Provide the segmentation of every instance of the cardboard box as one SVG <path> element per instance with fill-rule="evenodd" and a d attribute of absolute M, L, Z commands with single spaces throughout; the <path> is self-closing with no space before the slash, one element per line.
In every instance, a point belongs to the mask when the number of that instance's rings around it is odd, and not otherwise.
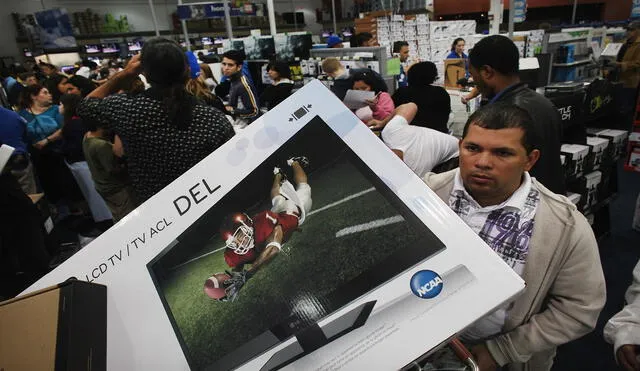
<path fill-rule="evenodd" d="M 628 144 L 626 166 L 627 169 L 640 172 L 640 132 L 635 132 L 630 134 Z"/>
<path fill-rule="evenodd" d="M 581 194 L 581 199 L 579 205 L 579 209 L 585 212 L 590 211 L 593 206 L 596 205 L 599 200 L 600 185 L 602 180 L 602 173 L 599 171 L 594 171 L 583 176 L 580 180 L 580 188 L 576 190 Z"/>
<path fill-rule="evenodd" d="M 0 366 L 0 370 L 88 370 L 97 371 L 106 370 L 106 327 L 107 307 L 106 286 L 73 280 L 0 303 Z"/>
<path fill-rule="evenodd" d="M 625 148 L 625 142 L 629 135 L 629 132 L 622 130 L 607 129 L 603 130 L 588 131 L 598 137 L 605 138 L 611 141 L 610 148 L 610 154 L 613 161 L 617 160 L 624 154 Z"/>
<path fill-rule="evenodd" d="M 587 137 L 587 144 L 590 148 L 590 153 L 587 168 L 592 170 L 596 170 L 600 169 L 601 165 L 605 164 L 606 167 L 610 162 L 610 157 L 607 155 L 609 154 L 607 150 L 609 144 L 609 140 L 605 138 L 595 137 Z"/>
<path fill-rule="evenodd" d="M 567 178 L 579 178 L 584 172 L 585 163 L 589 154 L 589 147 L 584 145 L 572 144 L 562 144 L 561 149 L 561 154 L 566 156 Z"/>
<path fill-rule="evenodd" d="M 504 304 L 524 289 L 524 281 L 365 125 L 331 92 L 314 80 L 240 132 L 81 250 L 27 290 L 34 291 L 73 275 L 87 281 L 106 284 L 109 288 L 107 361 L 111 370 L 268 370 L 283 367 L 289 370 L 398 370 Z M 265 245 L 258 232 L 279 238 L 276 217 L 284 230 L 280 245 Z M 286 163 L 292 156 L 305 156 L 303 182 L 298 168 Z M 273 168 L 278 167 L 290 180 L 281 183 Z M 274 187 L 281 187 L 272 200 L 270 193 Z M 262 266 L 256 259 L 269 261 Z"/>
<path fill-rule="evenodd" d="M 577 193 L 568 192 L 567 195 L 567 197 L 577 208 L 579 204 L 581 199 L 581 195 Z"/>

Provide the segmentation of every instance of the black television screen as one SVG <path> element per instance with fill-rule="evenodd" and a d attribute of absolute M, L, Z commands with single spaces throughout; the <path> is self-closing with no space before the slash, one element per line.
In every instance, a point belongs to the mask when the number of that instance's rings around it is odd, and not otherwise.
<path fill-rule="evenodd" d="M 87 44 L 86 46 L 85 44 L 85 52 L 89 54 L 95 53 L 99 53 L 102 51 L 100 45 L 91 44 Z"/>
<path fill-rule="evenodd" d="M 148 264 L 149 271 L 190 366 L 193 370 L 224 370 L 236 368 L 304 330 L 384 283 L 445 248 L 443 244 L 333 131 L 320 117 L 316 117 L 256 168 Z M 223 284 L 233 264 L 249 253 L 254 254 L 251 269 L 258 266 L 236 295 L 224 291 L 226 301 L 214 300 L 204 292 L 221 292 L 211 284 Z M 258 242 L 264 235 L 269 221 L 278 218 L 285 237 L 280 250 L 265 263 L 260 263 L 268 249 Z M 252 230 L 254 244 L 242 254 L 226 246 L 231 240 L 238 248 L 240 231 Z M 293 207 L 279 192 L 295 183 L 301 207 Z M 287 166 L 285 161 L 293 156 L 305 156 L 309 161 L 304 168 Z M 282 183 L 273 170 L 277 165 L 286 176 L 287 182 Z M 236 223 L 238 230 L 220 230 L 229 221 Z M 290 117 L 294 121 L 307 113 L 302 107 Z M 288 224 L 292 217 L 302 221 L 295 228 Z"/>
<path fill-rule="evenodd" d="M 102 52 L 105 53 L 116 53 L 120 52 L 120 46 L 116 43 L 104 43 L 106 44 L 102 44 Z"/>
<path fill-rule="evenodd" d="M 294 25 L 297 21 L 297 25 L 304 25 L 304 14 L 301 12 L 296 12 L 295 15 L 296 17 L 294 22 L 294 17 L 293 12 L 283 12 L 282 15 L 283 19 L 286 24 Z"/>

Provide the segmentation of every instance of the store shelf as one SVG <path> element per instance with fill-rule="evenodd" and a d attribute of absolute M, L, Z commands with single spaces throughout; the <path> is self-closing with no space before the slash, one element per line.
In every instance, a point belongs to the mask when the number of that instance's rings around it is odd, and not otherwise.
<path fill-rule="evenodd" d="M 553 63 L 553 67 L 571 67 L 583 64 L 589 63 L 593 60 L 589 59 L 584 59 L 586 60 L 582 60 L 568 63 Z"/>
<path fill-rule="evenodd" d="M 588 40 L 588 36 L 579 36 L 573 37 L 568 35 L 562 34 L 551 34 L 548 42 L 549 44 L 556 43 L 563 43 L 579 41 L 584 41 Z M 560 36 L 555 36 L 555 35 L 559 35 Z"/>

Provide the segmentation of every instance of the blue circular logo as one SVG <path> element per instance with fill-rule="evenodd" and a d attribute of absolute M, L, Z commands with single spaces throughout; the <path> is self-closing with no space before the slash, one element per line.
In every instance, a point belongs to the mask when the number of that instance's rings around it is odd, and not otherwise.
<path fill-rule="evenodd" d="M 443 287 L 443 282 L 440 276 L 436 272 L 429 270 L 421 270 L 413 275 L 410 282 L 410 286 L 413 293 L 417 296 L 424 299 L 430 299 L 439 295 Z"/>

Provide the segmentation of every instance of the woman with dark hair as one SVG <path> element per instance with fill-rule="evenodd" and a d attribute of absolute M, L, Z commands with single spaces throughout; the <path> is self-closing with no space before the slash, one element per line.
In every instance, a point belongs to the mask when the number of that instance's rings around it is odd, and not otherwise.
<path fill-rule="evenodd" d="M 294 85 L 293 81 L 291 79 L 291 72 L 289 66 L 286 62 L 276 61 L 277 62 L 272 62 L 267 65 L 267 72 L 272 81 L 272 85 L 266 87 L 264 91 L 260 97 L 259 102 L 269 110 L 279 104 L 291 95 Z"/>
<path fill-rule="evenodd" d="M 219 83 L 218 82 L 213 74 L 213 73 L 209 65 L 205 63 L 201 63 L 200 65 L 201 73 L 199 77 L 199 78 L 211 91 L 212 92 Z"/>
<path fill-rule="evenodd" d="M 450 53 L 447 57 L 447 59 L 468 59 L 468 55 L 464 53 L 465 44 L 465 40 L 462 38 L 456 38 L 453 42 L 451 47 L 451 51 Z"/>
<path fill-rule="evenodd" d="M 108 129 L 113 129 L 123 142 L 133 186 L 140 201 L 145 201 L 181 175 L 232 137 L 234 133 L 232 126 L 220 111 L 203 103 L 187 92 L 185 87 L 188 77 L 187 59 L 180 46 L 174 41 L 163 38 L 154 38 L 145 43 L 141 53 L 133 57 L 125 68 L 91 93 L 80 103 L 79 116 L 87 121 L 94 121 Z M 137 77 L 141 72 L 151 87 L 138 95 L 115 94 L 122 85 Z"/>
<path fill-rule="evenodd" d="M 440 131 L 444 133 L 448 133 L 448 129 L 447 124 L 451 110 L 450 96 L 444 88 L 432 85 L 437 78 L 437 69 L 434 63 L 430 62 L 421 62 L 413 65 L 408 72 L 409 87 L 399 88 L 393 96 L 393 100 L 396 106 L 411 102 L 415 103 L 418 107 L 418 112 L 411 124 L 430 128 Z"/>
<path fill-rule="evenodd" d="M 32 160 L 34 164 L 37 176 L 46 195 L 51 204 L 58 204 L 62 201 L 78 201 L 82 199 L 77 185 L 66 166 L 64 162 L 62 141 L 63 137 L 61 128 L 63 123 L 63 119 L 59 111 L 59 107 L 52 104 L 52 97 L 47 88 L 40 85 L 25 87 L 22 97 L 22 109 L 19 113 L 27 122 L 27 140 L 31 147 L 30 151 Z"/>
<path fill-rule="evenodd" d="M 96 84 L 91 80 L 85 77 L 78 75 L 74 75 L 65 81 L 57 86 L 62 94 L 72 94 L 79 95 L 84 98 L 96 88 Z"/>
<path fill-rule="evenodd" d="M 353 90 L 369 91 L 373 91 L 376 95 L 374 99 L 367 101 L 368 105 L 368 109 L 356 111 L 356 115 L 363 121 L 366 123 L 372 119 L 381 120 L 392 114 L 395 108 L 394 103 L 391 97 L 387 92 L 386 84 L 375 76 L 373 72 L 366 71 L 356 73 L 353 77 Z M 367 112 L 369 109 L 371 113 Z"/>

